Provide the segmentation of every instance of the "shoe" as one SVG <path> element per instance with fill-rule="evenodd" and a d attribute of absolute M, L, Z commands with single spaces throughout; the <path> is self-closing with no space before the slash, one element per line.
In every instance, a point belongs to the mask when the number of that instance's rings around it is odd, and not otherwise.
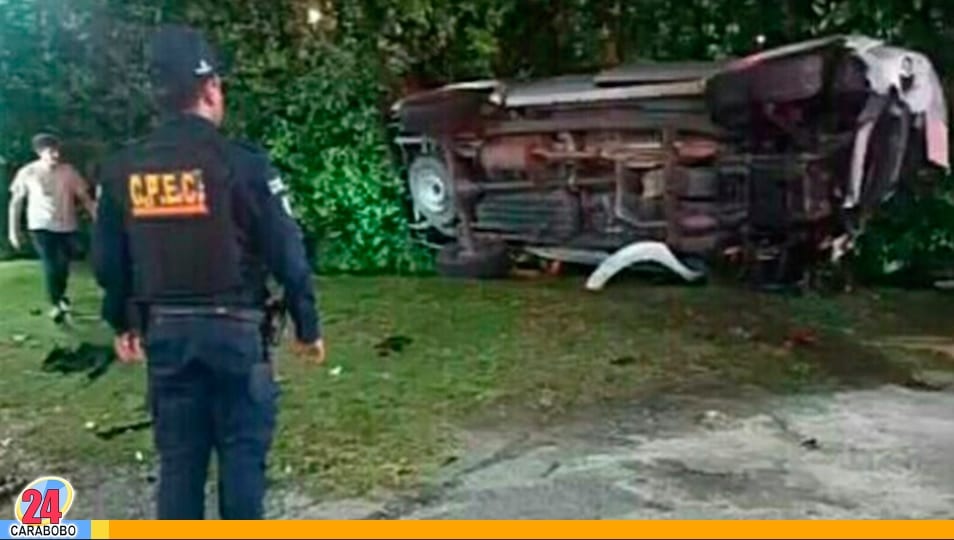
<path fill-rule="evenodd" d="M 71 312 L 67 309 L 65 309 L 61 306 L 52 307 L 48 314 L 48 315 L 55 325 L 71 325 L 72 321 Z"/>
<path fill-rule="evenodd" d="M 67 314 L 61 307 L 57 306 L 48 311 L 48 315 L 55 324 L 59 325 L 65 323 L 67 316 Z"/>
<path fill-rule="evenodd" d="M 70 313 L 72 312 L 72 306 L 71 302 L 68 298 L 64 296 L 60 301 L 58 306 L 63 312 Z"/>

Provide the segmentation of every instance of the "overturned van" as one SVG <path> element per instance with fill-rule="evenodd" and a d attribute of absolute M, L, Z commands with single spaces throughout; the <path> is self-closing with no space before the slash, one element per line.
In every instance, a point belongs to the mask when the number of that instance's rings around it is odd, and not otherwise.
<path fill-rule="evenodd" d="M 641 261 L 661 264 L 690 281 L 704 276 L 708 262 L 728 258 L 772 281 L 797 280 L 818 261 L 836 259 L 850 249 L 868 217 L 906 180 L 923 170 L 949 168 L 946 104 L 938 77 L 926 56 L 860 36 L 837 36 L 787 46 L 723 63 L 630 64 L 595 74 L 514 83 L 498 80 L 459 83 L 405 97 L 392 108 L 400 133 L 395 141 L 405 161 L 414 226 L 441 245 L 437 267 L 450 276 L 489 278 L 507 275 L 515 251 L 598 267 L 588 285 L 596 290 L 621 269 Z"/>

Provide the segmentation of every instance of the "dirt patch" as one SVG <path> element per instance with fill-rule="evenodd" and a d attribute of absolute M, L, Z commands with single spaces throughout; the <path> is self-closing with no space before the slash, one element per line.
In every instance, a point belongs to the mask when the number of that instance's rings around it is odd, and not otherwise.
<path fill-rule="evenodd" d="M 954 462 L 949 451 L 954 431 L 949 411 L 954 404 L 954 394 L 912 392 L 895 386 L 868 390 L 786 397 L 703 398 L 670 396 L 590 418 L 568 426 L 556 426 L 535 436 L 536 443 L 458 478 L 457 483 L 407 516 L 411 519 L 881 519 L 945 519 L 954 501 Z M 704 422 L 713 410 L 718 412 L 719 423 Z"/>

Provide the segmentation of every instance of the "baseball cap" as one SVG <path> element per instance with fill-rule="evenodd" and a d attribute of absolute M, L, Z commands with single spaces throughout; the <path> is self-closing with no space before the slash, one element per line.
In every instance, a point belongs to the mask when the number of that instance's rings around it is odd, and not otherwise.
<path fill-rule="evenodd" d="M 206 78 L 225 75 L 225 68 L 216 51 L 199 30 L 183 25 L 164 25 L 153 35 L 150 45 L 149 66 L 153 84 L 160 93 L 173 93 L 187 91 Z"/>

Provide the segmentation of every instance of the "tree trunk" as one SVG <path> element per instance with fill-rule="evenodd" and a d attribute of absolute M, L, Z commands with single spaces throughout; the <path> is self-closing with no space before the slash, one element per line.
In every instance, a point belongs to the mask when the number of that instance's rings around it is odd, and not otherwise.
<path fill-rule="evenodd" d="M 621 61 L 620 52 L 620 32 L 621 5 L 620 0 L 604 0 L 603 7 L 601 11 L 601 28 L 603 44 L 602 65 L 605 67 L 610 67 L 618 65 Z"/>
<path fill-rule="evenodd" d="M 564 0 L 553 0 L 551 4 L 552 8 L 552 16 L 550 20 L 552 21 L 552 47 L 547 59 L 548 71 L 548 75 L 556 75 L 561 73 L 564 64 L 563 57 L 566 51 L 563 50 L 564 37 L 567 32 L 567 16 Z"/>
<path fill-rule="evenodd" d="M 798 37 L 798 23 L 797 2 L 805 0 L 784 0 L 782 4 L 783 14 L 783 29 L 785 40 L 791 42 L 795 41 Z"/>

